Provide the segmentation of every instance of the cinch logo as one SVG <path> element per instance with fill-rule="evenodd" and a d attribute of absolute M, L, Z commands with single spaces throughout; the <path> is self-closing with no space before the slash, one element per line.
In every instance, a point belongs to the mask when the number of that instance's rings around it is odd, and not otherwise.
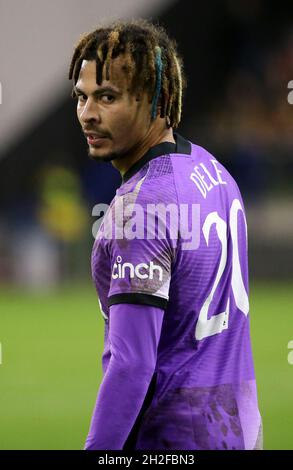
<path fill-rule="evenodd" d="M 144 263 L 140 263 L 135 266 L 131 263 L 128 262 L 122 263 L 122 257 L 118 255 L 116 259 L 117 262 L 113 264 L 112 275 L 113 279 L 121 278 L 125 278 L 126 269 L 129 269 L 130 278 L 134 278 L 135 276 L 140 279 L 153 279 L 154 272 L 157 271 L 159 274 L 159 280 L 162 281 L 163 277 L 163 271 L 160 265 L 155 265 L 151 260 L 149 264 Z M 146 270 L 149 272 L 142 273 L 139 271 L 142 269 Z"/>

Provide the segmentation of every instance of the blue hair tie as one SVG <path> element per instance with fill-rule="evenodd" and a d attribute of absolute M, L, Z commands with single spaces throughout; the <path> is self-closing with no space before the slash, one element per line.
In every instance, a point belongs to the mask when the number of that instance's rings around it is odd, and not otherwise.
<path fill-rule="evenodd" d="M 156 76 L 156 86 L 154 95 L 152 103 L 152 109 L 151 113 L 152 119 L 155 119 L 157 115 L 157 105 L 161 89 L 162 75 L 163 66 L 161 53 L 161 49 L 158 45 L 155 48 L 156 55 L 155 56 Z"/>

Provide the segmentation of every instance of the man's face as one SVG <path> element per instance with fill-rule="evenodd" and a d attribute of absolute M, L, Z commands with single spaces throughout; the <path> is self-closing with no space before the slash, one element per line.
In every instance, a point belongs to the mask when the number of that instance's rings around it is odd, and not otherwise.
<path fill-rule="evenodd" d="M 146 93 L 141 93 L 139 101 L 129 90 L 129 83 L 125 73 L 122 68 L 124 62 L 123 57 L 119 57 L 111 61 L 110 70 L 110 78 L 109 82 L 104 78 L 101 85 L 96 85 L 96 61 L 83 60 L 75 90 L 78 97 L 77 115 L 88 142 L 90 157 L 96 160 L 108 161 L 123 157 L 143 139 L 148 132 L 151 122 L 151 107 Z"/>

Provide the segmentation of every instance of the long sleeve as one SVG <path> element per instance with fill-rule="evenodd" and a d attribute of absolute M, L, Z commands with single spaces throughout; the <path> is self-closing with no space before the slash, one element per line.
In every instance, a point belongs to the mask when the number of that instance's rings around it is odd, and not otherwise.
<path fill-rule="evenodd" d="M 157 350 L 161 332 L 164 310 L 153 306 L 122 303 L 110 306 L 109 323 L 109 337 L 111 353 L 109 364 L 100 386 L 92 417 L 89 431 L 84 448 L 86 450 L 121 450 L 135 422 L 143 403 L 156 366 Z"/>

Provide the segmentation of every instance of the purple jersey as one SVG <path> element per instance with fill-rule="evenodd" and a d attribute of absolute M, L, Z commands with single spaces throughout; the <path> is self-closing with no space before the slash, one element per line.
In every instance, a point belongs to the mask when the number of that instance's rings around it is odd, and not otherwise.
<path fill-rule="evenodd" d="M 259 411 L 250 337 L 249 318 L 247 247 L 247 231 L 243 202 L 237 184 L 225 168 L 205 149 L 186 140 L 175 132 L 176 143 L 164 142 L 153 147 L 127 171 L 101 224 L 94 244 L 92 258 L 92 271 L 105 323 L 105 343 L 102 364 L 105 378 L 111 357 L 111 345 L 108 339 L 111 326 L 110 308 L 130 304 L 161 309 L 163 317 L 155 360 L 155 368 L 145 399 L 124 448 L 147 449 L 252 449 L 261 447 L 261 417 Z"/>

